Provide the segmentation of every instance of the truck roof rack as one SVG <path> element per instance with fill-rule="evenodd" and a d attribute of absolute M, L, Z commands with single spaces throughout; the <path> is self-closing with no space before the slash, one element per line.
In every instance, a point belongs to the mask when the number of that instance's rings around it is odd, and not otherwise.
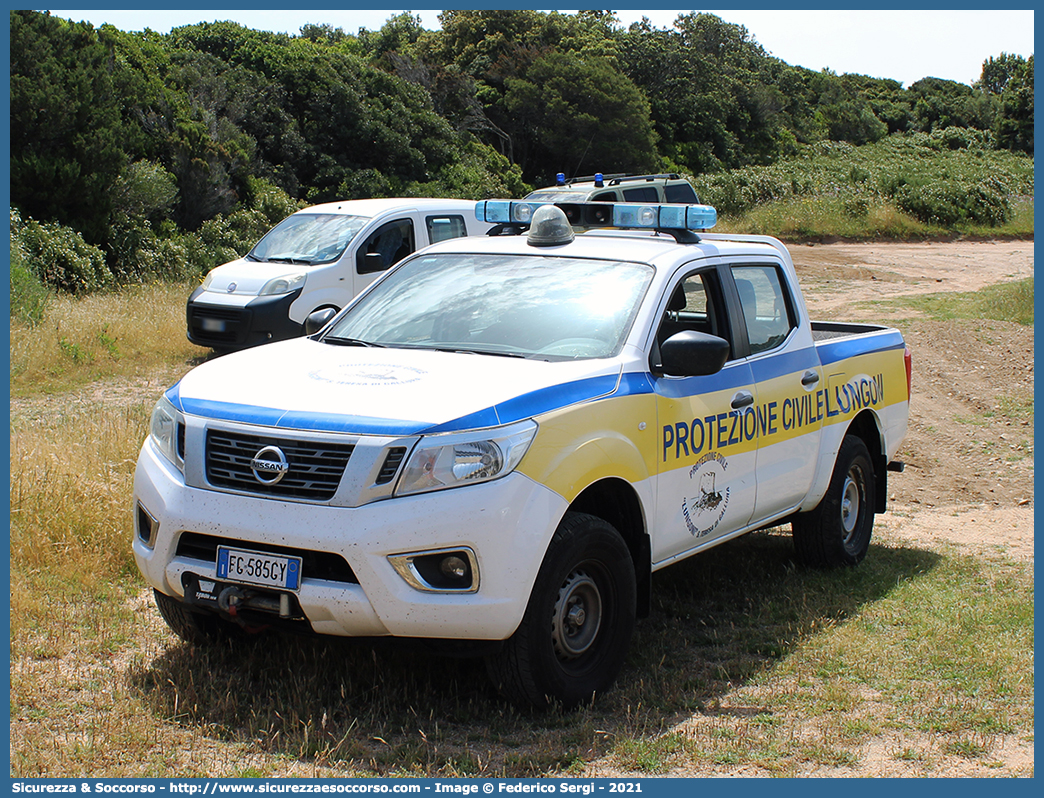
<path fill-rule="evenodd" d="M 643 181 L 650 182 L 659 179 L 680 179 L 680 175 L 676 173 L 663 173 L 659 174 L 633 175 L 613 176 L 608 185 L 616 185 L 623 182 L 634 181 Z"/>
<path fill-rule="evenodd" d="M 676 173 L 644 174 L 642 175 L 629 175 L 625 173 L 618 173 L 614 174 L 602 174 L 601 176 L 607 185 L 617 185 L 623 182 L 632 181 L 650 181 L 658 179 L 680 179 L 680 175 Z M 569 178 L 565 182 L 566 185 L 571 185 L 575 183 L 594 182 L 599 175 L 597 174 Z"/>

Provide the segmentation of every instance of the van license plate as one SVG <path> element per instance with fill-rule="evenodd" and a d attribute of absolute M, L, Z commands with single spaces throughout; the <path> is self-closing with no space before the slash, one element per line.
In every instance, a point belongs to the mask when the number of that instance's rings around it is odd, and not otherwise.
<path fill-rule="evenodd" d="M 203 317 L 201 320 L 201 326 L 204 331 L 211 332 L 224 332 L 226 328 L 226 322 L 223 320 Z"/>
<path fill-rule="evenodd" d="M 217 552 L 216 574 L 217 578 L 243 583 L 296 591 L 300 588 L 301 572 L 301 558 L 269 554 L 219 546 Z"/>

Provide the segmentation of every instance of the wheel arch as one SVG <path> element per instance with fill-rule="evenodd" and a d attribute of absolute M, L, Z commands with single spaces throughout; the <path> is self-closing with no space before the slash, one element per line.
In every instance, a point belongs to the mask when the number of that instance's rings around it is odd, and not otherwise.
<path fill-rule="evenodd" d="M 610 477 L 598 481 L 585 488 L 570 504 L 568 511 L 585 513 L 600 518 L 613 526 L 619 533 L 629 549 L 634 566 L 637 586 L 637 616 L 641 618 L 648 617 L 651 607 L 651 548 L 644 509 L 638 494 L 632 485 L 622 478 Z"/>
<path fill-rule="evenodd" d="M 826 493 L 835 468 L 838 455 L 844 438 L 849 435 L 860 438 L 869 450 L 874 471 L 875 493 L 874 512 L 884 512 L 887 498 L 887 461 L 884 426 L 881 419 L 873 409 L 864 409 L 847 423 L 824 427 L 819 452 L 815 476 L 805 501 L 800 508 L 800 512 L 809 512 L 817 506 Z"/>
<path fill-rule="evenodd" d="M 859 413 L 850 423 L 845 433 L 862 439 L 870 454 L 874 471 L 875 487 L 875 512 L 882 513 L 886 510 L 887 492 L 887 460 L 883 425 L 874 411 L 867 409 Z"/>

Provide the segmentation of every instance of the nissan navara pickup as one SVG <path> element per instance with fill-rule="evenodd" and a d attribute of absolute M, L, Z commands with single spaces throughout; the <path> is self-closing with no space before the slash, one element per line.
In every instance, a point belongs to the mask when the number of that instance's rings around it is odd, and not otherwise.
<path fill-rule="evenodd" d="M 798 560 L 817 566 L 856 565 L 868 552 L 875 514 L 885 510 L 886 480 L 907 427 L 911 365 L 902 334 L 882 325 L 811 322 L 787 248 L 773 237 L 707 234 L 717 219 L 713 208 L 699 205 L 585 203 L 552 205 L 493 199 L 477 203 L 477 218 L 493 227 L 488 235 L 447 240 L 409 255 L 328 322 L 323 314 L 307 323 L 309 335 L 212 360 L 193 369 L 159 399 L 135 472 L 133 553 L 166 622 L 183 639 L 221 639 L 240 626 L 289 628 L 322 635 L 457 641 L 485 657 L 492 681 L 515 703 L 577 705 L 610 688 L 624 663 L 635 622 L 650 612 L 651 573 L 755 529 L 790 523 Z"/>

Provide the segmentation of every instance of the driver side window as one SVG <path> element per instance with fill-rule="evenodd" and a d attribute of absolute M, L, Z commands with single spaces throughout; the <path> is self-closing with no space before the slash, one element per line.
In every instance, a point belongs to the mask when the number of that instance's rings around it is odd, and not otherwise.
<path fill-rule="evenodd" d="M 415 248 L 413 224 L 408 218 L 387 223 L 373 232 L 359 248 L 357 256 L 357 269 L 360 274 L 384 271 L 413 252 Z"/>
<path fill-rule="evenodd" d="M 657 333 L 652 355 L 654 367 L 659 365 L 659 347 L 670 337 L 680 332 L 688 330 L 700 332 L 730 340 L 726 314 L 722 311 L 723 303 L 717 274 L 712 268 L 686 276 L 671 289 L 670 297 Z"/>

